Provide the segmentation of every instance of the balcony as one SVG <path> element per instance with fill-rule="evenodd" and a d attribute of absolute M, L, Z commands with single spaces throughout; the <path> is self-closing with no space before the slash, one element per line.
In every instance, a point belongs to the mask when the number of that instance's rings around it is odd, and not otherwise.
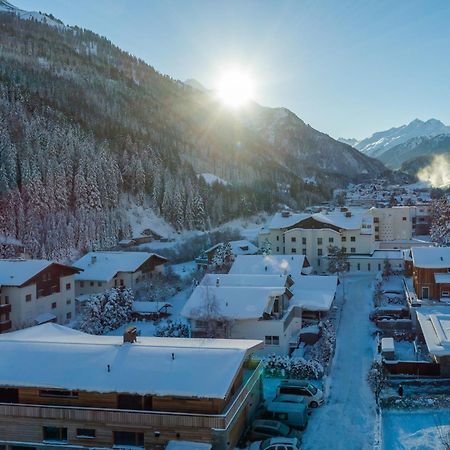
<path fill-rule="evenodd" d="M 0 419 L 5 418 L 9 420 L 20 419 L 58 420 L 66 423 L 71 422 L 89 423 L 91 425 L 104 425 L 122 427 L 128 426 L 155 429 L 165 426 L 169 428 L 185 427 L 211 429 L 227 429 L 237 413 L 245 403 L 252 390 L 258 382 L 262 371 L 262 363 L 258 363 L 255 369 L 249 367 L 247 371 L 251 374 L 233 397 L 226 409 L 221 415 L 159 411 L 144 411 L 74 407 L 0 403 Z"/>
<path fill-rule="evenodd" d="M 11 320 L 7 320 L 5 321 L 1 321 L 0 324 L 0 333 L 11 330 L 12 325 Z"/>
<path fill-rule="evenodd" d="M 11 304 L 0 304 L 0 315 L 4 314 L 11 313 Z"/>

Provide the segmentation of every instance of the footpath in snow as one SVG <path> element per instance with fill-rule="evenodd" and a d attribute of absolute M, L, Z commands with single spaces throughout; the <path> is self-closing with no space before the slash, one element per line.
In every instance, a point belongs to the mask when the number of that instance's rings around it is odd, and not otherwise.
<path fill-rule="evenodd" d="M 373 327 L 367 318 L 372 307 L 372 286 L 373 276 L 347 275 L 346 280 L 346 299 L 342 307 L 340 322 L 337 334 L 336 352 L 328 380 L 329 384 L 325 389 L 328 393 L 325 405 L 313 411 L 303 437 L 303 450 L 319 450 L 362 450 L 373 448 L 376 408 L 374 397 L 367 383 L 367 375 L 373 359 L 373 339 L 371 335 Z"/>

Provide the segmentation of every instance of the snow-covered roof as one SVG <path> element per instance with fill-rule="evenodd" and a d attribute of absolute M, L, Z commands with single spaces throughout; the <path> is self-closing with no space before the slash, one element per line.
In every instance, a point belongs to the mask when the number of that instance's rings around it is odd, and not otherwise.
<path fill-rule="evenodd" d="M 306 310 L 313 311 L 328 311 L 330 308 L 335 296 L 337 287 L 338 280 L 338 276 L 319 276 L 309 275 L 295 278 L 295 283 L 290 289 L 294 295 L 289 304 L 298 306 Z"/>
<path fill-rule="evenodd" d="M 221 286 L 233 286 L 256 287 L 272 287 L 281 288 L 287 286 L 287 276 L 282 274 L 278 275 L 240 274 L 206 274 L 201 281 L 199 285 L 206 286 L 216 286 L 217 282 Z"/>
<path fill-rule="evenodd" d="M 165 258 L 154 253 L 142 252 L 122 252 L 118 251 L 114 252 L 89 252 L 73 264 L 84 271 L 76 275 L 75 280 L 111 281 L 118 272 L 128 272 L 132 273 L 139 269 L 146 261 L 155 256 L 164 260 Z"/>
<path fill-rule="evenodd" d="M 449 284 L 450 282 L 450 273 L 436 273 L 434 274 L 435 282 L 438 284 Z"/>
<path fill-rule="evenodd" d="M 148 301 L 134 301 L 132 307 L 133 311 L 143 314 L 147 314 L 156 313 L 160 311 L 165 308 L 171 307 L 173 306 L 169 303 L 164 302 Z"/>
<path fill-rule="evenodd" d="M 43 313 L 38 315 L 35 319 L 36 324 L 38 325 L 46 323 L 52 321 L 56 319 L 56 315 L 48 312 L 47 313 Z"/>
<path fill-rule="evenodd" d="M 143 395 L 209 398 L 224 398 L 229 390 L 235 377 L 248 354 L 262 346 L 262 342 L 254 340 L 222 339 L 201 339 L 138 337 L 138 342 L 123 344 L 123 336 L 96 336 L 83 333 L 58 325 L 49 323 L 23 330 L 0 335 L 0 352 L 2 359 L 0 366 L 0 386 L 21 386 L 102 392 L 123 392 Z M 110 372 L 106 369 L 110 364 Z"/>
<path fill-rule="evenodd" d="M 331 211 L 324 211 L 312 214 L 306 213 L 276 213 L 272 218 L 266 228 L 271 229 L 283 229 L 293 227 L 305 219 L 312 218 L 325 224 L 329 224 L 344 229 L 358 229 L 362 228 L 363 224 L 371 225 L 373 223 L 373 219 L 368 213 L 367 209 L 355 208 L 346 208 L 346 212 L 339 209 Z"/>
<path fill-rule="evenodd" d="M 305 262 L 305 255 L 239 255 L 236 258 L 229 272 L 231 274 L 273 274 L 277 275 L 281 274 L 286 275 L 300 275 Z"/>
<path fill-rule="evenodd" d="M 237 256 L 238 255 L 252 255 L 258 252 L 258 248 L 248 240 L 238 240 L 236 241 L 228 241 L 231 247 L 231 251 L 233 255 Z M 211 252 L 215 250 L 220 246 L 224 244 L 224 242 L 220 242 L 205 250 L 205 254 Z"/>
<path fill-rule="evenodd" d="M 450 314 L 448 311 L 447 313 L 448 307 L 432 308 L 423 307 L 416 309 L 417 317 L 425 339 L 430 354 L 437 356 L 450 356 Z"/>
<path fill-rule="evenodd" d="M 207 315 L 211 317 L 223 318 L 229 320 L 235 320 L 258 319 L 262 317 L 264 312 L 270 313 L 272 309 L 274 301 L 274 297 L 282 295 L 286 292 L 286 287 L 257 287 L 235 286 L 212 286 L 198 285 L 189 298 L 181 311 L 181 315 L 190 319 L 201 319 Z"/>
<path fill-rule="evenodd" d="M 37 260 L 14 259 L 6 259 L 4 260 L 0 260 L 0 285 L 7 286 L 21 286 L 38 274 L 56 262 L 45 260 Z M 65 266 L 67 269 L 76 270 L 76 267 Z"/>
<path fill-rule="evenodd" d="M 450 268 L 450 247 L 413 247 L 411 250 L 413 262 L 413 266 L 420 268 Z"/>
<path fill-rule="evenodd" d="M 295 225 L 299 222 L 308 218 L 312 216 L 307 213 L 284 213 L 278 212 L 273 216 L 271 220 L 267 226 L 268 229 L 282 229 L 291 227 Z"/>
<path fill-rule="evenodd" d="M 382 338 L 381 340 L 381 344 L 382 352 L 395 352 L 395 348 L 394 339 L 389 337 L 385 338 Z"/>

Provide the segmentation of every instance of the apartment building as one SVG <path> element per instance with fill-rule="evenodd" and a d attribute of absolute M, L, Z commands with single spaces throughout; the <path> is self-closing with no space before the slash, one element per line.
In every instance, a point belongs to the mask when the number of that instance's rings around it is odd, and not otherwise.
<path fill-rule="evenodd" d="M 368 212 L 373 218 L 375 240 L 379 241 L 412 240 L 415 211 L 414 207 L 406 206 L 394 206 L 396 207 L 384 208 L 371 208 Z"/>
<path fill-rule="evenodd" d="M 68 322 L 75 317 L 75 275 L 80 272 L 80 269 L 45 260 L 8 259 L 10 260 L 0 260 L 0 333 L 14 330 L 50 321 L 63 324 Z"/>
<path fill-rule="evenodd" d="M 114 287 L 125 287 L 133 289 L 142 281 L 147 278 L 164 273 L 164 265 L 168 259 L 154 253 L 142 252 L 102 251 L 88 253 L 73 264 L 83 270 L 75 276 L 75 289 L 77 297 L 81 295 L 100 293 L 106 289 L 110 289 Z"/>
<path fill-rule="evenodd" d="M 446 302 L 450 302 L 450 247 L 413 247 L 411 250 L 413 286 L 418 298 L 424 300 L 429 299 Z M 408 264 L 411 271 L 411 261 Z"/>
<path fill-rule="evenodd" d="M 330 212 L 323 212 L 312 214 L 295 214 L 288 212 L 277 213 L 268 225 L 262 229 L 258 237 L 258 242 L 260 246 L 266 241 L 270 241 L 273 254 L 297 254 L 304 255 L 317 272 L 323 272 L 327 270 L 324 261 L 328 255 L 328 247 L 333 246 L 344 248 L 347 254 L 371 254 L 375 248 L 375 242 L 373 228 L 373 218 L 366 210 L 341 208 Z"/>
<path fill-rule="evenodd" d="M 290 301 L 293 295 L 290 289 L 292 281 L 288 275 L 222 274 L 207 274 L 195 289 L 181 311 L 181 315 L 190 320 L 194 337 L 208 336 L 211 332 L 218 337 L 224 337 L 238 339 L 256 339 L 265 341 L 265 349 L 259 353 L 269 353 L 288 354 L 291 347 L 295 348 L 298 343 L 298 334 L 301 327 L 301 308 L 290 308 Z"/>
<path fill-rule="evenodd" d="M 0 336 L 0 355 L 10 364 L 0 364 L 0 447 L 17 450 L 63 447 L 72 450 L 83 448 L 128 448 L 163 449 L 169 440 L 191 441 L 213 444 L 213 448 L 219 450 L 233 449 L 260 402 L 261 389 L 261 366 L 250 361 L 251 355 L 262 346 L 262 341 L 246 340 L 195 339 L 138 337 L 135 328 L 127 330 L 124 336 L 97 336 L 89 335 L 58 325 L 50 323 Z"/>

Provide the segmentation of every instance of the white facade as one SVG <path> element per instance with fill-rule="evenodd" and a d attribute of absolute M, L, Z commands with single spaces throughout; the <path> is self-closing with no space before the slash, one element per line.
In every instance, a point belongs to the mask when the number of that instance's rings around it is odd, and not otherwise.
<path fill-rule="evenodd" d="M 415 215 L 415 211 L 414 207 L 406 206 L 398 206 L 390 208 L 370 208 L 369 213 L 374 217 L 374 222 L 375 240 L 380 241 L 409 240 L 412 238 L 413 232 L 413 218 Z"/>

